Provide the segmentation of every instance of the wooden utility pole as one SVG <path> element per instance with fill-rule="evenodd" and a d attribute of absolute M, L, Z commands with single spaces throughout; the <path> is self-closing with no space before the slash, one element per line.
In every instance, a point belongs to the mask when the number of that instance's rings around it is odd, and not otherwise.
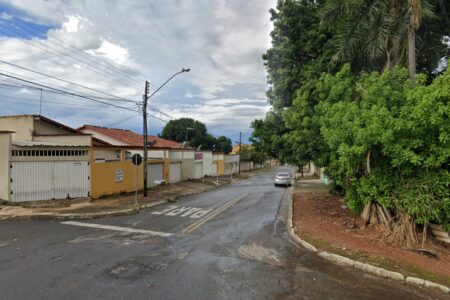
<path fill-rule="evenodd" d="M 147 149 L 148 131 L 147 133 L 147 107 L 149 96 L 148 94 L 149 90 L 149 83 L 147 80 L 145 83 L 145 92 L 143 98 L 143 163 L 144 161 L 143 168 L 143 196 L 147 198 L 147 167 L 148 169 L 147 162 L 148 158 Z"/>
<path fill-rule="evenodd" d="M 240 170 L 242 151 L 242 132 L 240 132 L 239 135 L 239 156 L 238 169 L 238 173 L 240 176 Z"/>

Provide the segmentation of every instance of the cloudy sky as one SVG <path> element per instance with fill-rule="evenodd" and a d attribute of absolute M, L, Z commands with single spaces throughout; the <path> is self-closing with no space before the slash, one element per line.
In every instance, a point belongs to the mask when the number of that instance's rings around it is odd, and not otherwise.
<path fill-rule="evenodd" d="M 269 46 L 271 25 L 268 10 L 275 5 L 276 0 L 98 0 L 94 1 L 86 0 L 71 1 L 65 0 L 0 0 L 0 73 L 59 89 L 85 95 L 92 99 L 137 110 L 139 105 L 130 101 L 141 101 L 145 80 L 149 80 L 152 92 L 169 77 L 184 67 L 190 67 L 192 72 L 180 74 L 150 100 L 152 108 L 149 128 L 151 133 L 158 133 L 170 118 L 191 117 L 205 123 L 212 134 L 228 136 L 236 141 L 241 130 L 246 140 L 251 132 L 249 125 L 253 119 L 262 117 L 269 108 L 265 97 L 266 77 L 261 56 Z M 0 115 L 38 113 L 40 109 L 44 115 L 71 126 L 76 127 L 86 124 L 126 128 L 141 132 L 142 119 L 138 113 L 92 101 L 47 91 L 42 92 L 42 107 L 40 103 L 41 91 L 17 85 L 32 85 L 0 74 Z M 85 86 L 89 89 L 28 71 L 36 71 Z"/>

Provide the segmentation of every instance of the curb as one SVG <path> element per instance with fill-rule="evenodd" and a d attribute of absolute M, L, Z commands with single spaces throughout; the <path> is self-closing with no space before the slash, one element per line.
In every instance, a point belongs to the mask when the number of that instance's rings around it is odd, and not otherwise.
<path fill-rule="evenodd" d="M 215 189 L 213 188 L 211 189 L 207 189 L 203 191 L 197 192 L 192 192 L 184 194 L 171 197 L 169 199 L 141 205 L 137 207 L 120 210 L 104 212 L 92 213 L 55 213 L 49 212 L 39 213 L 32 215 L 24 215 L 0 216 L 0 220 L 13 220 L 17 221 L 22 220 L 62 220 L 85 219 L 92 219 L 112 217 L 122 216 L 129 215 L 138 214 L 142 210 L 174 201 L 179 198 L 195 195 Z"/>
<path fill-rule="evenodd" d="M 303 240 L 295 233 L 292 220 L 293 214 L 293 188 L 290 188 L 285 191 L 284 200 L 289 197 L 289 208 L 287 226 L 289 235 L 297 244 L 310 251 L 316 253 L 320 257 L 337 265 L 351 267 L 362 270 L 364 271 L 381 277 L 405 282 L 412 285 L 435 289 L 445 293 L 450 293 L 450 287 L 419 278 L 407 276 L 400 273 L 391 271 L 368 264 L 353 260 L 343 256 L 324 251 L 320 251 L 313 245 Z"/>
<path fill-rule="evenodd" d="M 61 220 L 84 219 L 91 219 L 112 217 L 129 215 L 138 214 L 142 210 L 149 208 L 167 203 L 168 201 L 165 200 L 156 202 L 153 203 L 145 204 L 135 208 L 130 208 L 121 210 L 105 212 L 93 213 L 76 213 L 72 214 L 68 213 L 43 213 L 31 215 L 20 215 L 8 216 L 0 217 L 0 220 Z"/>

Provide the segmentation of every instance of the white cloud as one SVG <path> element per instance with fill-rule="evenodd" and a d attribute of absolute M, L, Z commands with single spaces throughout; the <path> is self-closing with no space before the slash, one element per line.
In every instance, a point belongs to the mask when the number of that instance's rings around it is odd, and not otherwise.
<path fill-rule="evenodd" d="M 80 19 L 78 17 L 72 16 L 67 16 L 67 18 L 68 20 L 62 24 L 62 27 L 66 32 L 71 33 L 77 32 L 79 28 Z"/>
<path fill-rule="evenodd" d="M 192 71 L 179 76 L 164 87 L 163 92 L 152 98 L 152 103 L 167 113 L 177 117 L 189 116 L 196 118 L 212 127 L 227 131 L 245 130 L 253 119 L 262 117 L 269 107 L 264 104 L 266 75 L 261 56 L 270 45 L 270 27 L 268 10 L 275 5 L 276 0 L 266 1 L 217 0 L 205 1 L 188 0 L 178 1 L 113 1 L 109 0 L 89 1 L 23 0 L 1 1 L 22 11 L 31 19 L 38 23 L 54 26 L 47 33 L 48 39 L 33 39 L 25 42 L 12 38 L 0 38 L 0 57 L 4 60 L 113 94 L 141 101 L 145 79 L 155 87 L 162 83 L 171 75 L 183 67 L 191 67 Z M 103 110 L 94 110 L 88 114 L 72 111 L 67 116 L 71 122 L 112 123 L 117 119 L 117 109 L 107 108 Z M 1 69 L 56 85 L 90 94 L 92 92 L 0 64 Z M 260 91 L 244 92 L 246 86 L 260 86 Z M 125 126 L 139 125 L 138 119 L 120 125 Z M 57 52 L 57 56 L 35 47 L 45 48 L 51 52 Z M 133 104 L 123 104 L 134 108 Z M 90 102 L 83 102 L 86 107 Z"/>
<path fill-rule="evenodd" d="M 85 51 L 87 52 L 94 55 L 95 56 L 101 56 L 105 57 L 114 62 L 121 64 L 125 62 L 129 57 L 128 51 L 127 49 L 120 46 L 112 43 L 106 40 L 103 40 L 101 46 L 94 50 Z"/>

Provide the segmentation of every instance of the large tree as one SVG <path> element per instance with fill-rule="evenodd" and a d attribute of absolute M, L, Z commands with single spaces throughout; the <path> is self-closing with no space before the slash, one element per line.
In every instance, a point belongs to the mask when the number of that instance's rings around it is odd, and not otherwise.
<path fill-rule="evenodd" d="M 207 128 L 205 124 L 191 118 L 181 118 L 179 119 L 169 121 L 163 129 L 160 137 L 176 141 L 180 143 L 186 142 L 193 147 L 205 150 L 211 150 L 223 152 L 227 154 L 232 151 L 232 140 L 224 136 L 220 136 L 217 138 L 207 132 Z"/>
<path fill-rule="evenodd" d="M 408 66 L 411 80 L 415 79 L 417 65 L 426 65 L 436 69 L 445 52 L 442 48 L 449 49 L 448 45 L 443 37 L 448 33 L 448 17 L 446 13 L 446 4 L 441 0 L 355 0 L 351 1 L 327 0 L 321 11 L 322 17 L 322 23 L 336 30 L 336 34 L 333 39 L 335 50 L 334 60 L 342 62 L 349 62 L 356 73 L 363 71 L 380 71 L 389 70 L 397 65 Z M 416 41 L 426 47 L 416 47 Z M 437 29 L 437 32 L 430 33 L 431 28 Z M 422 25 L 426 26 L 425 30 L 420 30 Z"/>
<path fill-rule="evenodd" d="M 214 150 L 217 151 L 224 152 L 225 154 L 229 154 L 232 150 L 232 143 L 231 139 L 224 136 L 220 136 L 215 139 L 215 145 Z"/>
<path fill-rule="evenodd" d="M 322 55 L 331 36 L 330 30 L 319 27 L 320 20 L 319 11 L 321 1 L 317 1 L 279 0 L 276 9 L 271 9 L 270 12 L 274 27 L 271 33 L 272 41 L 272 45 L 263 56 L 268 75 L 267 76 L 269 87 L 267 94 L 269 101 L 274 107 L 275 110 L 291 106 L 296 90 L 302 85 L 303 81 L 308 79 L 311 73 L 319 73 L 330 70 L 333 66 L 328 59 L 323 59 Z M 302 72 L 311 61 L 321 62 L 316 64 L 314 68 L 310 68 L 308 72 Z"/>

